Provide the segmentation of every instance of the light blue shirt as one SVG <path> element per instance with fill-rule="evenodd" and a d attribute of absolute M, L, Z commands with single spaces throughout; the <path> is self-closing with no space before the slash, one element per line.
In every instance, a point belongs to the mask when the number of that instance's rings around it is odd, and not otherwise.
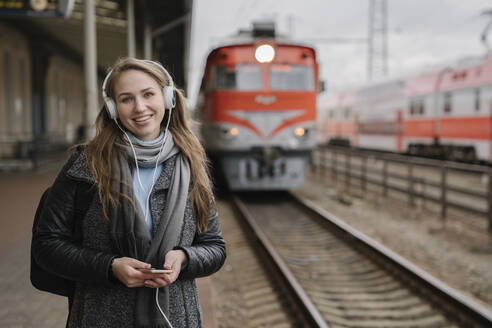
<path fill-rule="evenodd" d="M 143 191 L 138 179 L 137 171 L 137 167 L 134 168 L 133 177 L 133 184 L 134 192 L 139 204 L 143 214 L 146 215 L 146 206 L 147 198 L 152 187 L 155 183 L 159 177 L 162 171 L 163 165 L 161 163 L 157 165 L 156 171 L 154 176 L 154 167 L 148 167 L 144 168 L 139 166 L 140 179 L 144 190 Z M 145 216 L 145 220 L 151 236 L 152 238 L 153 236 L 152 220 L 151 217 L 150 208 L 147 208 L 147 215 Z M 139 140 L 144 144 L 155 144 L 162 141 L 164 135 L 162 132 L 159 137 L 153 140 L 149 141 L 145 141 Z"/>

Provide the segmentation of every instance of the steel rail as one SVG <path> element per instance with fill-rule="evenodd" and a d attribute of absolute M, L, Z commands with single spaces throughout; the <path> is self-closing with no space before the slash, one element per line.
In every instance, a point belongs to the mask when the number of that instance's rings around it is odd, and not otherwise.
<path fill-rule="evenodd" d="M 284 279 L 288 282 L 288 286 L 297 299 L 305 314 L 306 318 L 310 323 L 311 327 L 328 328 L 330 327 L 323 318 L 323 317 L 315 306 L 298 281 L 292 273 L 285 262 L 275 250 L 273 246 L 249 213 L 243 202 L 236 195 L 232 195 L 232 202 L 238 211 L 243 217 L 248 226 L 254 233 L 259 242 L 259 243 L 280 273 Z"/>
<path fill-rule="evenodd" d="M 291 192 L 291 196 L 304 207 L 348 237 L 362 243 L 363 247 L 369 249 L 383 259 L 390 262 L 391 266 L 401 272 L 405 273 L 409 280 L 416 281 L 418 285 L 431 291 L 430 295 L 435 296 L 451 305 L 451 309 L 447 309 L 448 311 L 459 310 L 459 313 L 452 313 L 466 322 L 471 323 L 474 328 L 477 325 L 485 327 L 492 327 L 492 311 L 479 304 L 418 267 L 409 261 L 362 233 L 347 224 L 340 219 L 306 199 L 301 198 Z"/>

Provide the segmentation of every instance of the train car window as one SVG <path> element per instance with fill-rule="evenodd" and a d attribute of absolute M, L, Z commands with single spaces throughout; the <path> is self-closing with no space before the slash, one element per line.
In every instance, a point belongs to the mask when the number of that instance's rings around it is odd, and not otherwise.
<path fill-rule="evenodd" d="M 452 110 L 452 94 L 450 93 L 445 93 L 444 96 L 444 105 L 443 109 L 444 113 L 450 113 Z"/>
<path fill-rule="evenodd" d="M 350 107 L 346 107 L 344 113 L 345 111 L 345 118 L 349 119 L 348 118 L 350 117 L 351 113 L 351 109 Z"/>
<path fill-rule="evenodd" d="M 262 72 L 261 66 L 250 64 L 240 64 L 242 65 L 220 66 L 217 67 L 217 81 L 216 85 L 217 89 L 251 90 L 259 90 L 263 89 Z"/>
<path fill-rule="evenodd" d="M 4 87 L 5 101 L 5 108 L 7 119 L 7 134 L 12 135 L 13 120 L 12 116 L 13 108 L 13 97 L 12 82 L 13 80 L 10 53 L 6 52 L 4 55 L 4 83 L 5 89 Z"/>
<path fill-rule="evenodd" d="M 424 99 L 420 99 L 419 102 L 418 107 L 419 111 L 418 111 L 420 115 L 423 115 L 425 111 Z"/>
<path fill-rule="evenodd" d="M 480 89 L 476 88 L 474 94 L 475 94 L 474 103 L 474 107 L 476 111 L 479 111 L 481 106 L 480 95 L 481 94 Z"/>
<path fill-rule="evenodd" d="M 314 73 L 312 67 L 307 66 L 279 64 L 271 64 L 269 68 L 270 89 L 275 90 L 314 90 L 315 86 L 314 79 Z"/>
<path fill-rule="evenodd" d="M 411 99 L 409 103 L 409 112 L 411 116 L 416 115 L 421 115 L 425 113 L 425 106 L 424 99 Z"/>

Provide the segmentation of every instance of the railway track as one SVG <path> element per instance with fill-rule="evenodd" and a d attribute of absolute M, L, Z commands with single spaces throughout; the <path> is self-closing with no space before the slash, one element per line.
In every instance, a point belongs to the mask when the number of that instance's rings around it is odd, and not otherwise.
<path fill-rule="evenodd" d="M 286 193 L 270 195 L 233 195 L 233 202 L 258 239 L 263 243 L 263 248 L 269 252 L 268 258 L 282 272 L 283 278 L 274 280 L 289 282 L 289 287 L 283 288 L 295 292 L 293 299 L 297 309 L 302 309 L 303 316 L 312 316 L 310 327 L 492 327 L 492 315 L 489 311 L 461 295 L 397 255 L 341 222 L 327 213 L 314 207 L 306 201 L 302 201 Z"/>
<path fill-rule="evenodd" d="M 313 327 L 299 308 L 294 296 L 281 276 L 263 250 L 261 250 L 252 233 L 235 214 L 229 203 L 220 201 L 218 205 L 221 216 L 221 225 L 224 237 L 227 241 L 227 251 L 228 255 L 223 269 L 212 276 L 217 296 L 217 322 L 219 327 L 262 328 Z"/>

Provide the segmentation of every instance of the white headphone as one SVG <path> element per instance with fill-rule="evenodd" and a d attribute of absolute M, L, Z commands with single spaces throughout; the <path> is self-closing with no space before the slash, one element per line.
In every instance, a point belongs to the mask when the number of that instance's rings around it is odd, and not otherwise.
<path fill-rule="evenodd" d="M 162 91 L 164 96 L 165 108 L 170 110 L 174 108 L 176 104 L 176 101 L 174 89 L 174 83 L 169 73 L 159 62 L 148 60 L 141 60 L 146 62 L 151 63 L 156 66 L 164 72 L 168 79 L 169 83 L 167 86 L 164 86 Z M 108 95 L 106 91 L 106 86 L 107 82 L 113 71 L 114 70 L 110 70 L 104 80 L 102 87 L 102 94 L 105 104 L 106 108 L 111 119 L 117 119 L 118 115 L 115 101 L 110 97 Z"/>

